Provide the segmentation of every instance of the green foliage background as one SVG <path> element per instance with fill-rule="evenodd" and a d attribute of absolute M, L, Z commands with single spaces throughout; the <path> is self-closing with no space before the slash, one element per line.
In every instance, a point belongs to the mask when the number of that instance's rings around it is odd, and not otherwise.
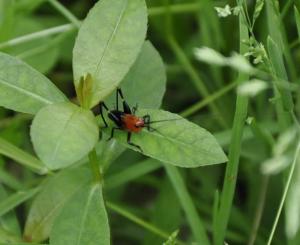
<path fill-rule="evenodd" d="M 99 20 L 95 12 L 80 31 L 75 48 L 72 52 L 80 24 L 95 1 L 16 0 L 12 1 L 0 0 L 0 52 L 0 56 L 0 105 L 0 121 L 0 244 L 100 244 L 169 244 L 223 244 L 223 239 L 229 244 L 300 244 L 299 165 L 299 135 L 300 91 L 299 84 L 300 4 L 296 1 L 259 0 L 253 1 L 169 0 L 147 0 L 148 22 L 145 15 L 128 10 L 125 15 L 135 19 L 130 33 L 125 24 L 124 30 L 111 44 L 112 56 L 100 61 L 102 73 L 93 73 L 99 62 L 97 53 L 104 53 L 87 42 L 96 33 L 95 43 L 105 43 L 96 29 L 109 24 L 110 14 L 107 23 Z M 186 120 L 160 125 L 162 133 L 177 138 L 176 132 L 186 129 L 186 134 L 178 136 L 177 143 L 160 141 L 144 134 L 135 138 L 152 159 L 132 150 L 126 150 L 122 133 L 117 136 L 118 141 L 101 141 L 96 144 L 98 132 L 94 119 L 88 110 L 104 97 L 111 108 L 114 103 L 114 86 L 106 81 L 121 82 L 125 96 L 131 106 L 139 102 L 141 116 L 148 113 L 157 119 L 178 116 L 154 109 L 160 108 L 175 113 L 195 123 L 190 125 Z M 240 64 L 219 67 L 213 54 L 200 62 L 195 55 L 195 49 L 203 46 L 211 48 L 227 57 L 234 52 L 245 55 L 255 69 L 253 73 L 242 72 Z M 74 70 L 75 84 L 78 89 L 83 71 L 92 73 L 94 87 L 108 86 L 104 92 L 94 93 L 82 108 L 66 103 L 66 97 L 76 103 L 72 66 Z M 68 137 L 64 139 L 54 134 L 68 118 L 51 111 L 55 106 L 76 114 L 79 127 L 66 128 Z M 193 147 L 187 146 L 193 137 L 199 140 L 196 124 L 211 132 L 228 157 L 228 163 L 201 167 L 208 160 L 209 164 L 224 162 L 226 158 L 215 141 L 195 141 Z M 267 86 L 253 97 L 237 92 L 236 86 L 257 78 Z M 52 136 L 50 143 L 63 142 L 60 164 L 53 167 L 53 153 L 58 145 L 43 144 L 49 132 Z M 25 97 L 1 88 L 6 83 L 28 90 Z M 10 56 L 21 59 L 36 70 L 21 64 L 18 71 L 1 68 L 17 61 Z M 108 12 L 101 12 L 100 17 L 123 8 L 123 0 L 114 5 L 106 1 Z M 223 7 L 230 4 L 232 13 L 226 17 L 218 17 L 215 7 Z M 213 150 L 207 159 L 201 152 L 204 146 Z M 97 156 L 100 156 L 102 173 L 97 176 Z M 180 161 L 193 158 L 197 162 L 196 166 Z M 31 131 L 34 149 L 30 137 L 31 121 L 37 112 Z M 75 162 L 71 167 L 55 172 L 50 170 L 63 168 Z M 137 2 L 143 8 L 142 1 L 129 1 L 133 7 Z M 75 142 L 69 140 L 72 135 L 79 137 Z M 180 166 L 197 168 L 178 168 L 166 163 Z M 110 132 L 104 131 L 102 137 L 107 138 Z M 164 150 L 157 142 L 170 147 Z M 148 25 L 147 36 L 142 25 Z M 14 38 L 35 33 L 22 39 Z M 145 36 L 150 42 L 142 43 Z M 40 87 L 30 86 L 39 82 Z M 36 157 L 36 153 L 48 168 Z M 95 150 L 86 155 L 95 145 Z M 90 64 L 86 61 L 94 56 Z M 185 140 L 186 148 L 180 144 Z M 250 84 L 249 93 L 254 89 Z M 45 106 L 54 102 L 59 104 Z M 81 119 L 90 118 L 87 122 Z"/>

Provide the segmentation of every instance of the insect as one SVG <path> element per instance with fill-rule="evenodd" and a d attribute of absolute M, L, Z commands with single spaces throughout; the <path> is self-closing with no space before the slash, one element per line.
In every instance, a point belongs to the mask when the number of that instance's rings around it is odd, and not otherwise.
<path fill-rule="evenodd" d="M 115 130 L 121 130 L 127 132 L 127 143 L 132 146 L 136 147 L 139 151 L 143 152 L 142 148 L 138 145 L 133 143 L 131 140 L 132 133 L 139 133 L 144 127 L 149 131 L 158 131 L 150 126 L 152 125 L 150 124 L 165 121 L 171 121 L 167 120 L 150 121 L 150 115 L 148 114 L 142 117 L 135 116 L 137 110 L 137 106 L 135 106 L 131 109 L 127 102 L 125 100 L 121 89 L 119 87 L 116 92 L 116 108 L 110 111 L 103 101 L 100 104 L 100 114 L 105 126 L 103 127 L 106 128 L 109 126 L 105 120 L 103 113 L 103 107 L 108 112 L 108 118 L 114 122 L 115 126 L 112 128 L 110 137 L 109 137 L 108 141 L 112 139 L 114 135 Z M 123 111 L 119 110 L 119 97 L 121 98 L 123 107 Z"/>

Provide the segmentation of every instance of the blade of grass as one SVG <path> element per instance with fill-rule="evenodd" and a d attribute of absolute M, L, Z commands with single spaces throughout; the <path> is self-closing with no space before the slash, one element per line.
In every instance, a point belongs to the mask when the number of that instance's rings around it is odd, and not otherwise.
<path fill-rule="evenodd" d="M 245 120 L 247 115 L 248 105 L 248 98 L 238 94 L 236 102 L 236 108 L 234 117 L 233 128 L 232 134 L 231 143 L 229 147 L 229 160 L 227 164 L 226 169 L 223 187 L 220 200 L 220 207 L 218 213 L 216 228 L 213 233 L 214 243 L 215 245 L 219 245 L 223 244 L 224 239 L 227 226 L 229 221 L 230 213 L 234 195 L 236 184 L 236 180 L 238 172 L 239 161 L 241 150 L 241 146 L 244 127 Z M 249 40 L 248 29 L 241 14 L 239 17 L 240 43 L 240 53 L 244 54 L 247 50 L 247 46 L 243 45 L 243 40 Z M 243 74 L 239 74 L 238 80 L 242 82 L 248 79 L 248 75 Z M 239 6 L 242 6 L 242 1 L 239 1 Z"/>
<path fill-rule="evenodd" d="M 0 43 L 0 49 L 3 49 L 34 40 L 45 37 L 55 35 L 61 33 L 67 32 L 76 29 L 77 23 L 75 26 L 74 23 L 68 23 L 70 24 L 65 24 L 54 27 L 49 28 L 44 30 L 28 34 Z M 201 6 L 197 3 L 198 4 L 192 3 L 188 4 L 175 4 L 170 7 L 172 13 L 184 13 L 195 12 L 199 10 Z M 166 6 L 160 6 L 162 7 L 157 7 L 149 8 L 148 11 L 150 17 L 165 14 L 166 10 Z M 80 22 L 77 18 L 76 23 L 77 21 L 80 26 Z M 77 17 L 72 16 L 75 18 Z"/>
<path fill-rule="evenodd" d="M 110 176 L 108 176 L 105 180 L 105 188 L 107 189 L 111 189 L 125 184 L 128 182 L 153 171 L 161 167 L 161 163 L 152 159 L 148 159 L 139 163 L 132 165 L 134 166 L 129 167 L 124 170 Z"/>
<path fill-rule="evenodd" d="M 135 215 L 126 210 L 118 205 L 115 204 L 107 201 L 106 204 L 107 207 L 113 211 L 137 224 L 151 232 L 163 238 L 168 239 L 168 237 L 171 235 L 163 231 L 157 227 L 141 219 Z M 180 241 L 177 240 L 177 243 L 183 245 L 184 243 Z"/>
<path fill-rule="evenodd" d="M 199 3 L 185 3 L 183 4 L 174 4 L 170 6 L 170 10 L 173 14 L 188 13 L 192 12 L 196 12 L 201 8 L 201 4 Z M 166 10 L 167 12 L 168 7 L 164 6 L 161 6 L 157 7 L 153 7 L 149 8 L 148 13 L 150 17 L 165 14 Z"/>
<path fill-rule="evenodd" d="M 178 169 L 177 168 L 173 166 L 168 164 L 164 164 L 165 169 L 172 184 L 178 196 L 178 198 L 185 213 L 189 224 L 193 234 L 198 244 L 205 245 L 209 245 L 210 243 L 208 238 L 204 227 L 203 222 L 198 214 L 192 199 L 187 189 Z"/>
<path fill-rule="evenodd" d="M 0 182 L 1 182 L 12 189 L 16 190 L 20 190 L 23 189 L 23 184 L 19 181 L 13 176 L 8 173 L 8 172 L 3 169 L 0 169 Z"/>
<path fill-rule="evenodd" d="M 5 214 L 17 206 L 34 196 L 40 190 L 39 186 L 38 188 L 34 188 L 29 190 L 23 191 L 19 191 L 9 196 L 4 200 L 0 202 L 0 216 L 4 215 Z"/>
<path fill-rule="evenodd" d="M 66 24 L 54 27 L 53 27 L 36 32 L 24 35 L 7 41 L 2 43 L 0 43 L 0 49 L 4 49 L 10 47 L 16 46 L 16 45 L 32 41 L 38 39 L 43 38 L 49 36 L 55 35 L 61 33 L 67 32 L 75 29 L 75 26 L 72 24 Z"/>
<path fill-rule="evenodd" d="M 240 82 L 241 81 L 235 81 L 224 87 L 218 91 L 210 95 L 204 99 L 196 103 L 179 114 L 183 117 L 188 117 L 192 115 L 215 100 L 216 100 L 223 96 L 230 91 L 236 87 Z"/>
<path fill-rule="evenodd" d="M 290 73 L 293 82 L 297 80 L 297 75 L 295 66 L 290 53 L 287 36 L 283 27 L 283 24 L 279 15 L 280 14 L 277 8 L 277 6 L 274 0 L 266 0 L 267 20 L 268 27 L 270 36 L 279 47 L 286 60 Z"/>
<path fill-rule="evenodd" d="M 47 168 L 43 165 L 43 163 L 33 156 L 17 147 L 12 144 L 4 139 L 0 137 L 0 154 L 1 154 L 14 160 L 24 166 L 39 174 L 45 174 L 49 172 Z"/>
<path fill-rule="evenodd" d="M 281 214 L 286 197 L 288 192 L 291 181 L 298 159 L 300 151 L 300 140 L 297 146 L 292 164 L 289 171 L 286 183 L 284 189 L 283 194 L 281 198 L 280 204 L 276 214 L 275 218 L 268 240 L 267 245 L 271 245 L 279 219 L 279 218 Z"/>
<path fill-rule="evenodd" d="M 48 0 L 49 3 L 56 9 L 68 20 L 72 23 L 78 28 L 80 27 L 80 22 L 66 7 L 56 0 Z"/>
<path fill-rule="evenodd" d="M 209 96 L 210 93 L 206 87 L 204 81 L 201 79 L 192 63 L 177 42 L 174 35 L 173 31 L 172 14 L 170 10 L 169 0 L 165 0 L 166 12 L 165 11 L 166 17 L 165 23 L 166 29 L 166 40 L 171 49 L 175 55 L 177 59 L 182 66 L 185 71 L 190 78 L 192 82 L 199 94 L 205 98 Z M 215 103 L 212 103 L 208 104 L 209 107 L 217 116 L 218 121 L 222 127 L 227 128 L 228 128 L 228 124 L 223 116 L 221 111 Z"/>

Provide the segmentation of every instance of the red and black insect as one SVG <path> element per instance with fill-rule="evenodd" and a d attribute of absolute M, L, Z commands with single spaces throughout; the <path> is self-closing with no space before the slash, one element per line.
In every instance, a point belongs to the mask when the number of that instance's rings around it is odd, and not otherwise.
<path fill-rule="evenodd" d="M 104 123 L 106 129 L 108 126 L 103 115 L 103 108 L 107 109 L 108 114 L 108 118 L 114 122 L 115 126 L 112 128 L 110 138 L 107 140 L 111 140 L 113 138 L 115 130 L 121 130 L 127 132 L 127 143 L 137 148 L 142 152 L 142 150 L 140 146 L 133 143 L 131 140 L 132 133 L 139 133 L 144 127 L 149 131 L 158 131 L 150 126 L 153 123 L 165 121 L 170 121 L 168 120 L 150 121 L 150 115 L 146 115 L 142 117 L 139 117 L 135 115 L 137 109 L 137 105 L 131 109 L 127 102 L 125 100 L 122 92 L 119 87 L 116 92 L 116 108 L 110 111 L 103 101 L 100 104 L 100 114 Z M 122 100 L 123 107 L 123 111 L 119 110 L 118 105 L 119 107 L 119 95 Z"/>

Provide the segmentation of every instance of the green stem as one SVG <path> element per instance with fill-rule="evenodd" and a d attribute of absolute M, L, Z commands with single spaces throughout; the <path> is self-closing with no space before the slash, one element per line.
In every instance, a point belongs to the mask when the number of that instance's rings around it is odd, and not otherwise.
<path fill-rule="evenodd" d="M 107 201 L 106 204 L 107 207 L 113 211 L 137 224 L 151 232 L 165 239 L 168 239 L 170 235 L 167 232 L 163 231 L 157 227 L 141 219 L 135 215 L 129 212 L 123 208 L 117 205 Z M 177 243 L 180 244 L 185 244 L 182 242 L 177 240 Z"/>
<path fill-rule="evenodd" d="M 202 221 L 198 213 L 191 197 L 187 189 L 178 169 L 176 167 L 169 164 L 164 164 L 165 169 L 172 184 L 176 192 L 182 207 L 185 213 L 191 229 L 194 236 L 197 242 L 197 244 L 205 245 L 209 245 L 210 243 L 207 235 Z"/>
<path fill-rule="evenodd" d="M 79 28 L 81 23 L 78 19 L 78 18 L 73 15 L 66 7 L 56 0 L 48 0 L 49 3 L 55 8 L 68 20 L 72 23 L 78 28 Z"/>
<path fill-rule="evenodd" d="M 198 92 L 205 98 L 209 96 L 210 93 L 204 84 L 193 65 L 179 45 L 172 34 L 170 34 L 167 38 L 169 44 L 175 55 L 190 78 Z M 219 120 L 220 125 L 224 127 L 224 128 L 228 128 L 227 122 L 225 121 L 223 116 L 221 112 L 217 106 L 213 103 L 209 104 L 210 109 L 217 115 L 217 119 Z"/>
<path fill-rule="evenodd" d="M 50 171 L 44 166 L 42 162 L 30 154 L 20 149 L 4 139 L 0 137 L 0 154 L 1 154 L 12 159 L 21 164 L 29 168 L 33 171 L 39 174 L 43 174 L 50 173 Z"/>
<path fill-rule="evenodd" d="M 91 169 L 94 175 L 95 181 L 101 183 L 103 179 L 102 172 L 99 166 L 99 162 L 96 151 L 94 148 L 89 154 L 88 156 Z"/>
<path fill-rule="evenodd" d="M 239 83 L 239 81 L 234 81 L 225 87 L 221 89 L 213 94 L 209 96 L 190 107 L 180 113 L 181 116 L 186 117 L 190 116 L 204 107 L 209 104 L 213 101 L 218 99 L 227 93 L 231 90 L 235 88 Z"/>
<path fill-rule="evenodd" d="M 66 24 L 50 28 L 40 31 L 32 33 L 22 36 L 12 39 L 2 43 L 0 43 L 0 49 L 8 48 L 9 47 L 16 46 L 16 45 L 32 41 L 38 39 L 62 33 L 69 31 L 76 29 L 75 28 L 74 24 Z"/>
<path fill-rule="evenodd" d="M 281 19 L 283 20 L 287 14 L 290 8 L 294 2 L 293 0 L 288 0 L 284 6 L 284 7 L 281 13 Z"/>
<path fill-rule="evenodd" d="M 200 10 L 201 6 L 201 4 L 199 3 L 188 3 L 186 4 L 175 4 L 170 6 L 169 9 L 170 10 L 172 14 L 177 14 L 184 13 L 197 12 Z M 155 7 L 149 8 L 148 12 L 150 17 L 160 15 L 165 14 L 166 11 L 168 11 L 168 7 L 164 6 L 158 6 L 160 7 Z"/>
<path fill-rule="evenodd" d="M 17 206 L 29 199 L 39 192 L 41 188 L 39 187 L 24 191 L 19 191 L 13 194 L 12 194 L 5 199 L 0 202 L 0 216 L 2 216 L 8 212 L 13 209 Z"/>
<path fill-rule="evenodd" d="M 248 105 L 248 98 L 242 95 L 237 94 L 236 109 L 234 117 L 233 128 L 231 143 L 229 149 L 228 163 L 227 163 L 224 181 L 223 188 L 220 201 L 220 206 L 217 220 L 216 229 L 213 234 L 214 240 L 215 245 L 219 245 L 223 244 L 227 226 L 229 221 L 230 213 L 232 205 L 235 190 L 238 171 L 239 161 L 241 150 L 241 146 L 244 127 L 245 120 L 247 115 Z M 248 40 L 248 29 L 244 22 L 241 14 L 239 18 L 240 38 L 240 53 L 246 53 L 247 47 L 241 42 L 244 40 Z M 239 74 L 239 81 L 241 82 L 247 80 L 248 76 L 243 74 Z M 241 1 L 239 1 L 239 5 L 242 6 Z"/>
<path fill-rule="evenodd" d="M 0 179 L 1 183 L 2 183 L 14 190 L 20 190 L 24 188 L 23 183 L 22 183 L 13 176 L 11 175 L 3 169 L 0 169 Z"/>
<path fill-rule="evenodd" d="M 256 239 L 257 235 L 258 229 L 260 225 L 261 220 L 265 204 L 267 189 L 268 189 L 269 177 L 270 176 L 263 176 L 262 185 L 261 183 L 261 188 L 257 203 L 258 203 L 258 205 L 254 216 L 254 220 L 249 240 L 248 245 L 253 245 Z"/>
<path fill-rule="evenodd" d="M 295 168 L 298 158 L 300 151 L 300 140 L 297 146 L 293 162 L 290 168 L 290 170 L 288 176 L 288 177 L 284 190 L 280 203 L 273 225 L 271 231 L 270 235 L 268 239 L 267 245 L 271 245 L 272 240 L 278 223 L 280 215 L 282 211 L 285 200 L 290 186 L 291 181 Z"/>
<path fill-rule="evenodd" d="M 80 21 L 63 6 L 62 6 L 66 11 L 59 10 L 73 23 L 71 24 L 66 24 L 50 28 L 40 31 L 29 34 L 12 39 L 2 43 L 0 43 L 0 49 L 8 48 L 22 43 L 29 42 L 33 40 L 54 35 L 76 29 L 76 28 L 80 26 Z M 201 5 L 193 3 L 191 4 L 177 4 L 170 6 L 170 11 L 175 14 L 176 13 L 182 13 L 195 12 L 199 10 L 200 6 Z M 155 7 L 147 9 L 150 17 L 165 14 L 166 10 L 165 6 L 160 7 Z M 53 4 L 51 0 L 47 0 Z M 58 4 L 58 1 L 54 1 Z"/>

